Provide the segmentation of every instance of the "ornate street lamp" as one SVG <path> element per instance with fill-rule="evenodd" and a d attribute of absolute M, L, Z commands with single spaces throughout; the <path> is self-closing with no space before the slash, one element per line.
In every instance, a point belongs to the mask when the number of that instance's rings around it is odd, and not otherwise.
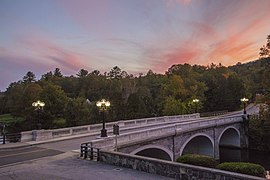
<path fill-rule="evenodd" d="M 43 110 L 43 108 L 45 105 L 45 103 L 39 100 L 37 101 L 32 103 L 32 105 L 35 109 L 35 111 L 38 111 L 38 115 L 37 128 L 40 129 L 41 129 L 40 116 L 40 110 Z"/>
<path fill-rule="evenodd" d="M 195 113 L 199 112 L 198 111 L 198 107 L 199 99 L 193 99 L 193 101 L 191 102 L 195 103 Z"/>
<path fill-rule="evenodd" d="M 250 100 L 248 99 L 244 97 L 244 98 L 241 99 L 242 104 L 243 102 L 244 108 L 244 114 L 246 114 L 246 103 Z"/>
<path fill-rule="evenodd" d="M 105 112 L 108 108 L 110 106 L 110 102 L 105 100 L 106 99 L 102 99 L 102 100 L 97 102 L 96 105 L 96 106 L 101 110 L 99 111 L 103 113 L 103 117 L 102 126 L 103 124 L 101 132 L 101 137 L 107 137 L 107 130 L 105 128 Z"/>

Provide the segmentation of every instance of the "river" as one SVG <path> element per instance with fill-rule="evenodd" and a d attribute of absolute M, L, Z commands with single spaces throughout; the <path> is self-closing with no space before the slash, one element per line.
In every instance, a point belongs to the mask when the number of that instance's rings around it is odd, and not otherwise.
<path fill-rule="evenodd" d="M 259 150 L 241 149 L 224 147 L 220 147 L 220 162 L 249 162 L 259 164 L 263 166 L 266 170 L 270 170 L 270 152 L 258 151 Z"/>

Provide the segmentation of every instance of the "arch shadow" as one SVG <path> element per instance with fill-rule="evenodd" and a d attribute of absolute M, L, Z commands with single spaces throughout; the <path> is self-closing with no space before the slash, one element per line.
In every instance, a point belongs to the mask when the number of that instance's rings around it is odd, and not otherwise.
<path fill-rule="evenodd" d="M 227 127 L 223 130 L 218 139 L 218 142 L 219 146 L 223 146 L 236 147 L 240 147 L 240 131 L 236 128 L 232 126 L 228 126 L 230 127 Z"/>
<path fill-rule="evenodd" d="M 169 150 L 163 147 L 155 145 L 145 145 L 131 152 L 130 154 L 142 156 L 147 157 L 159 159 L 163 160 L 172 161 L 173 161 L 173 153 Z"/>
<path fill-rule="evenodd" d="M 198 154 L 205 155 L 209 156 L 214 157 L 214 142 L 212 138 L 208 135 L 203 133 L 199 133 L 192 136 L 184 143 L 180 149 L 180 156 L 184 155 L 185 154 Z"/>

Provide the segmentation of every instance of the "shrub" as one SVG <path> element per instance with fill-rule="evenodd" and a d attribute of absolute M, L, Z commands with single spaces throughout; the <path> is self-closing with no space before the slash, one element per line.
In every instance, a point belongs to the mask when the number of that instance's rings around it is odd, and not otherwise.
<path fill-rule="evenodd" d="M 58 119 L 54 119 L 53 122 L 53 127 L 56 128 L 61 128 L 65 127 L 66 123 L 66 120 L 62 118 L 56 118 Z"/>
<path fill-rule="evenodd" d="M 182 163 L 190 164 L 195 165 L 206 167 L 215 168 L 217 164 L 214 158 L 210 157 L 210 156 L 195 154 L 188 154 L 178 157 L 176 161 Z"/>
<path fill-rule="evenodd" d="M 245 174 L 251 175 L 255 176 L 264 177 L 265 171 L 265 170 L 261 165 L 252 163 L 238 162 L 224 162 L 226 163 L 222 163 L 217 166 L 218 169 L 234 172 Z"/>

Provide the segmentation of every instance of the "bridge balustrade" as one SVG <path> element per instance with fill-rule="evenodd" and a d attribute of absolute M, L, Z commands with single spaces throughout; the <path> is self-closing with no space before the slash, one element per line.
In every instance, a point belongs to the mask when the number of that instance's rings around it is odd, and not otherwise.
<path fill-rule="evenodd" d="M 33 140 L 35 141 L 46 140 L 61 137 L 74 135 L 90 133 L 98 133 L 100 130 L 102 126 L 101 124 L 94 124 L 92 125 L 81 126 L 75 127 L 65 128 L 49 130 L 37 130 L 22 132 L 21 135 L 21 142 L 25 142 Z M 117 123 L 120 127 L 132 127 L 145 125 L 150 124 L 163 123 L 161 122 L 167 123 L 177 121 L 181 122 L 180 121 L 199 118 L 199 114 L 197 112 L 196 114 L 182 115 L 173 116 L 155 117 L 138 119 L 130 120 L 123 120 L 115 122 L 112 122 L 106 123 L 106 128 L 110 130 L 111 128 L 112 130 L 113 125 Z"/>
<path fill-rule="evenodd" d="M 177 124 L 162 126 L 163 127 L 158 127 L 147 129 L 137 131 L 124 134 L 120 134 L 117 139 L 119 144 L 133 143 L 147 140 L 147 139 L 164 137 L 169 136 L 177 135 L 197 129 L 203 129 L 203 128 L 219 126 L 233 123 L 238 122 L 242 122 L 243 120 L 242 116 L 237 115 L 237 116 L 233 115 L 235 116 L 223 117 L 202 118 L 192 121 L 194 122 L 175 123 Z M 99 139 L 91 141 L 93 147 L 100 148 L 109 148 L 113 149 L 114 145 L 115 147 L 114 137 L 110 137 L 103 139 Z"/>

